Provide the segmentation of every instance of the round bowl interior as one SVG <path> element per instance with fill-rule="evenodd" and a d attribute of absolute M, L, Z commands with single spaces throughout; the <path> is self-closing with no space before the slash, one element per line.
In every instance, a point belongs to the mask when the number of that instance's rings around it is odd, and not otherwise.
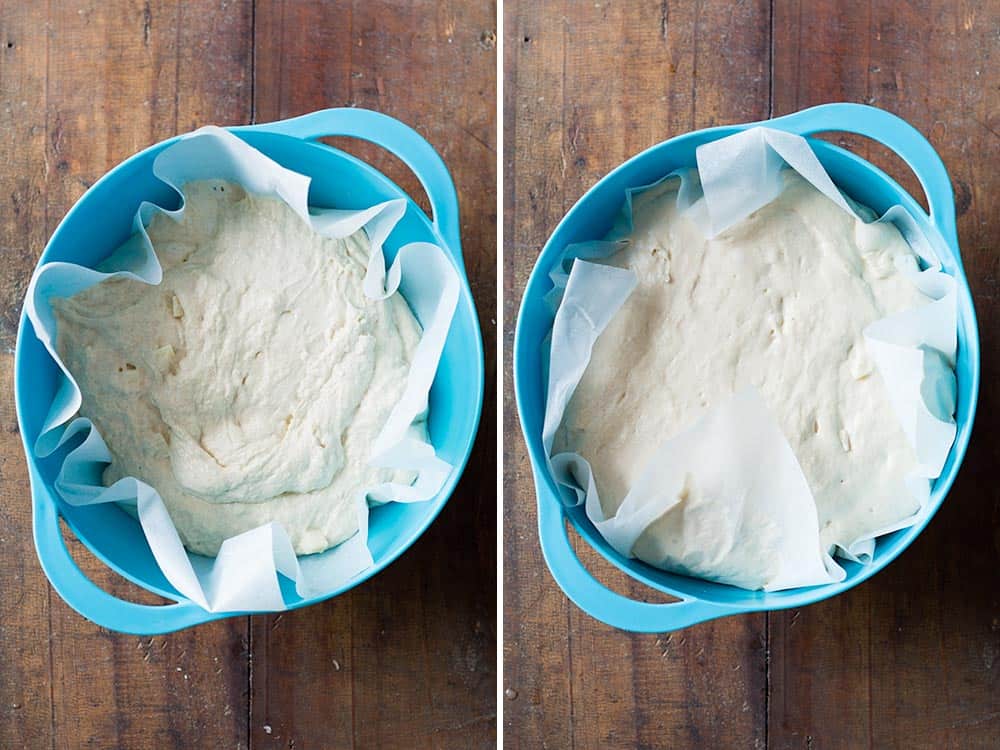
<path fill-rule="evenodd" d="M 457 482 L 473 445 L 481 406 L 483 382 L 482 348 L 475 308 L 465 282 L 429 398 L 429 434 L 438 454 L 454 467 L 444 487 L 431 501 L 420 503 L 391 503 L 371 509 L 369 543 L 376 564 L 347 585 L 305 601 L 297 596 L 292 583 L 282 577 L 282 588 L 289 606 L 300 606 L 333 596 L 378 572 L 411 545 L 440 511 Z M 80 199 L 56 230 L 39 262 L 66 261 L 92 266 L 106 257 L 131 234 L 133 218 L 142 200 L 173 208 L 178 206 L 178 196 L 152 174 L 154 156 L 177 139 L 171 139 L 141 152 L 109 172 Z M 236 134 L 281 164 L 311 177 L 310 206 L 361 209 L 385 200 L 405 197 L 409 203 L 406 213 L 384 245 L 389 263 L 402 245 L 420 240 L 445 246 L 424 213 L 396 184 L 362 161 L 328 146 L 268 132 L 244 131 Z M 53 486 L 65 450 L 40 461 L 29 448 L 27 461 L 41 481 L 33 484 L 33 493 L 44 493 L 59 504 L 60 511 L 78 537 L 98 557 L 122 575 L 145 588 L 172 599 L 182 598 L 160 572 L 137 521 L 114 504 L 77 508 L 58 501 Z M 59 383 L 59 371 L 22 314 L 15 369 L 15 385 L 20 425 L 26 446 L 33 446 Z"/>
<path fill-rule="evenodd" d="M 851 197 L 881 213 L 894 204 L 901 204 L 915 219 L 923 231 L 935 237 L 945 271 L 956 278 L 959 288 L 957 436 L 941 475 L 933 485 L 929 512 L 918 525 L 878 538 L 872 563 L 865 566 L 840 560 L 848 575 L 842 583 L 776 592 L 752 591 L 661 571 L 638 560 L 625 558 L 614 551 L 590 522 L 581 507 L 567 509 L 567 515 L 581 535 L 608 560 L 640 582 L 675 596 L 699 599 L 747 610 L 778 609 L 814 602 L 850 588 L 878 571 L 905 549 L 919 533 L 942 502 L 957 473 L 971 433 L 979 382 L 979 339 L 971 296 L 956 248 L 947 245 L 918 204 L 890 177 L 858 156 L 822 140 L 809 139 L 817 155 L 835 183 Z M 681 167 L 695 167 L 695 150 L 699 145 L 738 132 L 738 127 L 723 127 L 689 133 L 660 144 L 624 163 L 587 192 L 563 219 L 546 244 L 529 279 L 517 323 L 514 353 L 514 369 L 518 411 L 537 478 L 548 486 L 539 489 L 540 502 L 557 502 L 556 485 L 546 470 L 541 438 L 545 393 L 542 362 L 543 340 L 552 327 L 553 316 L 542 299 L 551 286 L 547 273 L 567 244 L 604 237 L 623 203 L 626 188 L 646 185 Z"/>

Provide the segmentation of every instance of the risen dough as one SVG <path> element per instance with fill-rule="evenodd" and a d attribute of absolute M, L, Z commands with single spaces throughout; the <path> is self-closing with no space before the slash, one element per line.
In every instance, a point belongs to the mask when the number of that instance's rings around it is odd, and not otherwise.
<path fill-rule="evenodd" d="M 274 520 L 284 525 L 298 554 L 319 552 L 344 540 L 357 530 L 356 500 L 364 489 L 388 481 L 411 483 L 412 473 L 374 468 L 368 462 L 371 445 L 401 394 L 421 329 L 399 294 L 380 302 L 366 298 L 361 289 L 370 247 L 362 230 L 345 240 L 324 239 L 280 200 L 251 195 L 238 186 L 216 181 L 187 183 L 185 212 L 181 221 L 158 214 L 147 229 L 164 272 L 159 286 L 126 279 L 104 281 L 68 299 L 55 300 L 59 352 L 84 394 L 81 413 L 94 421 L 114 457 L 104 476 L 107 485 L 126 475 L 143 479 L 160 493 L 186 548 L 213 556 L 225 538 Z"/>
<path fill-rule="evenodd" d="M 786 172 L 786 188 L 777 199 L 716 239 L 706 240 L 700 230 L 676 210 L 676 181 L 636 196 L 630 245 L 604 262 L 635 271 L 639 283 L 595 345 L 589 365 L 567 409 L 555 445 L 556 451 L 576 451 L 591 463 L 605 515 L 613 516 L 628 490 L 663 441 L 690 426 L 708 410 L 750 384 L 758 389 L 795 453 L 816 499 L 823 546 L 847 545 L 885 525 L 904 519 L 918 508 L 903 481 L 916 459 L 890 404 L 883 382 L 866 352 L 862 329 L 883 316 L 927 302 L 896 265 L 915 263 L 913 253 L 894 226 L 868 225 L 847 214 L 795 173 Z M 654 565 L 666 558 L 664 541 L 686 508 L 683 500 L 640 535 L 632 553 Z"/>

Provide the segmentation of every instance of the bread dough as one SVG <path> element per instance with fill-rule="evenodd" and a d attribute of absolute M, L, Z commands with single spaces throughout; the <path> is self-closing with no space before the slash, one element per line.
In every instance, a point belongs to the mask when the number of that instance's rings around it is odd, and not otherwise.
<path fill-rule="evenodd" d="M 358 528 L 357 503 L 362 491 L 387 481 L 412 483 L 413 473 L 370 466 L 370 448 L 404 388 L 421 329 L 400 294 L 372 301 L 361 290 L 371 246 L 362 230 L 345 239 L 322 238 L 282 200 L 249 194 L 236 184 L 202 180 L 185 185 L 186 205 L 181 220 L 157 213 L 147 230 L 164 273 L 158 286 L 121 278 L 104 281 L 70 298 L 52 300 L 57 320 L 57 349 L 82 391 L 81 414 L 93 420 L 114 458 L 103 476 L 107 485 L 124 476 L 135 476 L 158 490 L 187 549 L 214 556 L 225 539 L 271 521 L 281 522 L 298 554 L 320 552 L 352 536 Z"/>
<path fill-rule="evenodd" d="M 890 403 L 884 384 L 868 355 L 862 332 L 872 321 L 928 301 L 899 269 L 916 266 L 915 256 L 894 225 L 865 223 L 846 213 L 796 173 L 787 170 L 781 196 L 717 238 L 707 241 L 699 228 L 676 209 L 677 180 L 669 181 L 633 197 L 633 230 L 626 248 L 602 262 L 635 271 L 638 284 L 596 343 L 590 362 L 567 408 L 554 444 L 555 452 L 577 452 L 591 464 L 605 516 L 613 517 L 627 492 L 665 440 L 692 426 L 705 412 L 750 385 L 758 390 L 796 455 L 816 501 L 823 547 L 848 545 L 916 512 L 918 503 L 903 481 L 917 461 Z M 638 537 L 632 554 L 654 565 L 668 557 L 666 544 L 687 506 L 683 499 Z M 871 220 L 870 210 L 858 207 Z"/>

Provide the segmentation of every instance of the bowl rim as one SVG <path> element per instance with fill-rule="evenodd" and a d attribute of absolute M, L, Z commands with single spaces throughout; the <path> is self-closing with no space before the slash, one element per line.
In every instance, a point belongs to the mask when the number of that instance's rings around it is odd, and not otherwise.
<path fill-rule="evenodd" d="M 409 194 L 378 169 L 349 153 L 325 143 L 267 130 L 268 123 L 251 126 L 241 125 L 223 126 L 225 130 L 247 142 L 259 135 L 295 143 L 294 148 L 317 149 L 319 153 L 340 158 L 353 168 L 363 171 L 380 186 L 406 200 L 423 226 L 430 232 L 458 273 L 460 290 L 455 316 L 466 315 L 472 326 L 473 356 L 462 358 L 474 370 L 473 417 L 470 430 L 461 441 L 464 445 L 445 482 L 434 498 L 428 501 L 429 512 L 410 532 L 396 540 L 389 552 L 355 577 L 330 591 L 286 604 L 286 610 L 297 609 L 332 598 L 366 581 L 390 565 L 402 555 L 421 537 L 447 504 L 463 475 L 475 445 L 482 414 L 485 379 L 484 347 L 478 315 L 461 254 L 448 246 L 435 224 Z M 22 446 L 29 469 L 32 502 L 54 502 L 60 515 L 78 540 L 98 559 L 116 573 L 134 584 L 171 602 L 190 601 L 182 594 L 151 583 L 119 567 L 79 529 L 78 525 L 60 511 L 66 504 L 43 478 L 22 416 L 28 397 L 22 384 L 23 352 L 22 339 L 35 334 L 22 304 L 14 351 L 14 383 L 15 407 Z M 50 236 L 31 273 L 49 260 L 53 245 L 63 232 L 70 218 L 118 173 L 147 160 L 191 133 L 182 133 L 155 143 L 131 155 L 104 173 L 71 206 Z M 264 610 L 205 612 L 204 621 L 258 613 Z"/>
<path fill-rule="evenodd" d="M 821 138 L 803 136 L 816 152 L 829 151 L 854 163 L 885 184 L 924 232 L 931 234 L 954 255 L 954 267 L 946 270 L 957 282 L 960 330 L 964 319 L 972 335 L 964 342 L 972 379 L 968 384 L 969 400 L 967 420 L 956 425 L 956 436 L 949 452 L 950 469 L 933 481 L 927 512 L 917 523 L 900 531 L 892 546 L 839 582 L 773 592 L 753 591 L 680 574 L 670 574 L 700 584 L 710 583 L 732 593 L 734 599 L 688 594 L 649 577 L 663 572 L 641 561 L 623 558 L 610 548 L 580 508 L 560 508 L 563 516 L 589 545 L 616 568 L 640 584 L 684 600 L 698 600 L 720 605 L 734 613 L 779 610 L 817 602 L 852 588 L 879 572 L 906 550 L 927 525 L 942 505 L 962 466 L 974 426 L 981 375 L 980 337 L 973 298 L 961 261 L 960 248 L 947 239 L 915 199 L 883 170 L 851 151 Z M 539 374 L 532 370 L 527 372 L 522 362 L 528 354 L 521 327 L 528 314 L 529 293 L 541 296 L 551 285 L 548 275 L 554 256 L 566 247 L 562 242 L 559 246 L 552 243 L 592 200 L 604 200 L 600 195 L 608 183 L 644 162 L 653 160 L 691 140 L 715 140 L 757 126 L 767 126 L 770 120 L 718 126 L 686 132 L 657 143 L 631 157 L 601 177 L 566 212 L 546 239 L 525 285 L 515 325 L 512 361 L 516 407 L 535 482 L 536 505 L 545 502 L 559 502 L 555 482 L 547 470 L 540 435 L 529 434 L 524 417 L 524 395 Z M 538 482 L 543 483 L 547 496 L 543 498 Z M 641 574 L 630 569 L 629 564 L 640 568 Z M 765 598 L 779 594 L 772 603 Z"/>

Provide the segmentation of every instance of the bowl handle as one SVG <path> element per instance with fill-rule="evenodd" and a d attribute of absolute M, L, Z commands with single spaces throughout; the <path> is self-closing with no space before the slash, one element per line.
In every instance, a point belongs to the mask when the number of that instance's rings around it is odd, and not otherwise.
<path fill-rule="evenodd" d="M 670 603 L 657 604 L 635 601 L 611 591 L 593 577 L 580 561 L 570 545 L 562 503 L 548 491 L 546 483 L 536 474 L 535 481 L 538 498 L 539 534 L 543 556 L 553 577 L 569 599 L 589 615 L 613 627 L 635 632 L 654 633 L 674 631 L 708 620 L 738 612 L 738 610 L 692 598 Z"/>
<path fill-rule="evenodd" d="M 326 136 L 347 136 L 369 141 L 386 149 L 398 157 L 414 172 L 428 196 L 433 215 L 433 224 L 459 267 L 463 267 L 460 238 L 459 211 L 457 194 L 448 169 L 435 149 L 416 131 L 400 121 L 381 113 L 361 108 L 331 108 L 288 119 L 241 128 L 232 128 L 236 131 L 250 129 L 282 134 L 306 140 L 313 140 Z"/>
<path fill-rule="evenodd" d="M 930 219 L 953 249 L 958 249 L 954 195 L 947 171 L 939 155 L 919 131 L 900 117 L 879 108 L 855 103 L 832 103 L 817 106 L 776 118 L 761 124 L 805 136 L 824 131 L 840 131 L 854 133 L 871 138 L 887 146 L 900 156 L 916 175 L 927 198 Z"/>
<path fill-rule="evenodd" d="M 220 616 L 208 612 L 189 600 L 166 605 L 141 605 L 119 599 L 102 590 L 86 577 L 69 554 L 61 533 L 58 510 L 54 498 L 42 491 L 42 482 L 32 469 L 34 540 L 41 565 L 52 586 L 68 605 L 85 617 L 100 626 L 123 633 L 138 635 L 155 635 L 167 633 L 215 619 Z"/>

